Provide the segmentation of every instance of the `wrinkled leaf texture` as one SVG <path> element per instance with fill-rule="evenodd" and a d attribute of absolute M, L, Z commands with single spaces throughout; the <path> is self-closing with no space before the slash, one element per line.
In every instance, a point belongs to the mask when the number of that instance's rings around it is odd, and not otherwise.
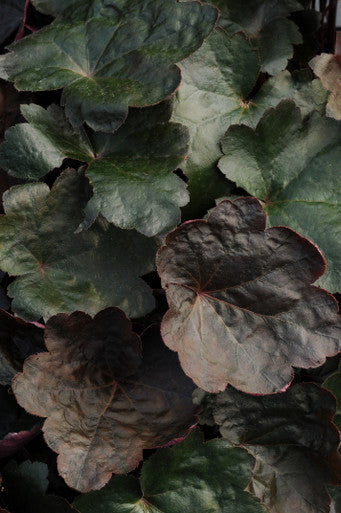
<path fill-rule="evenodd" d="M 141 361 L 141 344 L 138 335 L 132 332 L 131 323 L 119 309 L 111 308 L 99 313 L 93 318 L 79 311 L 70 315 L 60 314 L 49 319 L 46 326 L 45 341 L 49 352 L 33 356 L 26 360 L 23 373 L 18 375 L 13 382 L 13 388 L 17 401 L 30 413 L 47 418 L 43 427 L 44 437 L 49 447 L 59 454 L 58 461 L 59 472 L 69 486 L 83 492 L 101 488 L 109 481 L 112 473 L 126 473 L 134 469 L 142 458 L 142 450 L 164 445 L 179 437 L 186 436 L 190 427 L 196 423 L 196 408 L 190 399 L 195 385 L 182 373 L 176 357 L 162 343 L 158 328 L 154 327 L 146 331 L 143 338 L 143 352 Z"/>
<path fill-rule="evenodd" d="M 316 113 L 303 121 L 299 110 L 292 101 L 285 100 L 275 108 L 268 111 L 259 122 L 255 130 L 245 126 L 234 126 L 229 128 L 222 143 L 223 156 L 219 162 L 219 168 L 229 179 L 263 202 L 267 217 L 267 226 L 289 226 L 318 245 L 327 261 L 327 272 L 319 279 L 318 284 L 333 292 L 341 291 L 341 226 L 340 222 L 341 210 L 341 123 Z"/>
<path fill-rule="evenodd" d="M 240 198 L 233 202 L 224 200 L 214 209 L 207 220 L 198 220 L 185 223 L 168 235 L 157 256 L 157 268 L 167 295 L 169 309 L 162 320 L 162 337 L 167 346 L 178 353 L 183 370 L 201 388 L 209 392 L 223 391 L 228 383 L 245 392 L 267 394 L 282 390 L 291 382 L 293 375 L 292 366 L 305 368 L 321 366 L 327 356 L 340 352 L 340 338 L 341 318 L 337 313 L 337 302 L 326 291 L 310 285 L 325 272 L 325 262 L 317 247 L 289 228 L 275 227 L 265 230 L 266 216 L 258 200 L 254 198 Z"/>

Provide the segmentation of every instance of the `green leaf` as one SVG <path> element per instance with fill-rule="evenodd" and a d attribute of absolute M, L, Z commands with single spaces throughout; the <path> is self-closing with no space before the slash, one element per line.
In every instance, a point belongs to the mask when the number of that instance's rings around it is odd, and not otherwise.
<path fill-rule="evenodd" d="M 265 82 L 256 94 L 250 98 L 260 73 L 260 66 L 257 54 L 244 34 L 238 33 L 232 36 L 227 35 L 224 30 L 217 28 L 199 50 L 181 63 L 182 82 L 176 96 L 175 107 L 172 119 L 185 125 L 190 129 L 192 140 L 190 157 L 180 166 L 189 178 L 189 189 L 192 203 L 185 209 L 186 215 L 201 216 L 203 211 L 211 207 L 215 198 L 230 194 L 231 185 L 217 170 L 215 166 L 222 155 L 220 142 L 229 125 L 242 123 L 254 128 L 267 108 L 276 105 L 284 98 L 293 98 L 306 115 L 317 109 L 324 113 L 327 95 L 317 80 L 311 81 L 311 73 L 304 71 L 292 76 L 286 71 Z"/>
<path fill-rule="evenodd" d="M 74 506 L 82 513 L 92 513 L 99 510 L 103 513 L 193 513 L 214 513 L 218 512 L 249 513 L 264 513 L 265 509 L 250 495 L 244 490 L 250 478 L 253 460 L 245 451 L 231 447 L 225 440 L 217 439 L 204 443 L 200 431 L 195 430 L 182 442 L 173 447 L 157 451 L 142 467 L 140 482 L 134 477 L 114 477 L 102 491 L 88 493 L 76 499 Z"/>
<path fill-rule="evenodd" d="M 47 418 L 43 428 L 45 439 L 49 447 L 59 454 L 57 461 L 59 472 L 69 486 L 83 492 L 101 488 L 108 482 L 113 472 L 126 473 L 134 469 L 142 458 L 142 451 L 170 443 L 173 439 L 186 436 L 190 427 L 196 422 L 196 409 L 191 400 L 194 385 L 182 372 L 175 354 L 170 352 L 162 342 L 158 327 L 155 326 L 144 332 L 142 360 L 140 339 L 132 330 L 131 323 L 119 309 L 111 308 L 98 313 L 93 319 L 80 311 L 70 315 L 60 314 L 49 319 L 46 326 L 45 338 L 48 352 L 33 356 L 26 360 L 23 372 L 14 379 L 13 388 L 17 401 L 29 412 Z"/>
<path fill-rule="evenodd" d="M 337 409 L 335 417 L 335 423 L 341 431 L 341 362 L 339 365 L 338 371 L 329 377 L 324 381 L 323 386 L 334 394 L 336 398 L 337 402 Z"/>
<path fill-rule="evenodd" d="M 217 11 L 214 7 L 196 2 L 178 3 L 173 0 L 137 0 L 127 9 L 112 9 L 115 16 L 91 18 L 85 21 L 59 20 L 10 46 L 10 52 L 0 58 L 1 77 L 14 82 L 18 90 L 44 90 L 64 88 L 61 101 L 72 124 L 78 126 L 85 121 L 93 130 L 114 131 L 126 120 L 129 106 L 142 107 L 155 104 L 173 94 L 180 82 L 180 69 L 174 64 L 182 60 L 198 48 L 211 31 L 217 18 Z"/>
<path fill-rule="evenodd" d="M 93 221 L 99 211 L 110 221 L 121 228 L 134 228 L 148 236 L 168 231 L 180 222 L 180 207 L 185 205 L 189 200 L 185 183 L 172 172 L 184 159 L 188 153 L 189 134 L 186 128 L 176 123 L 169 123 L 172 109 L 170 101 L 153 107 L 142 109 L 132 109 L 125 124 L 114 134 L 95 133 L 91 129 L 86 132 L 73 129 L 66 119 L 62 109 L 52 104 L 47 110 L 33 104 L 22 107 L 22 111 L 29 123 L 18 124 L 6 132 L 7 141 L 0 147 L 0 164 L 14 176 L 36 180 L 43 176 L 53 168 L 61 165 L 64 158 L 72 158 L 88 163 L 87 175 L 94 190 L 94 194 L 87 207 L 87 217 Z"/>
<path fill-rule="evenodd" d="M 314 58 L 309 63 L 315 74 L 319 77 L 324 88 L 330 92 L 327 107 L 327 115 L 341 121 L 341 64 L 335 55 L 323 53 L 322 54 Z"/>
<path fill-rule="evenodd" d="M 13 378 L 17 373 L 21 371 L 24 360 L 30 355 L 38 352 L 44 350 L 43 335 L 43 326 L 37 325 L 37 323 L 31 323 L 14 316 L 0 308 L 0 385 L 10 385 Z"/>
<path fill-rule="evenodd" d="M 336 292 L 341 290 L 341 183 L 340 179 L 341 165 L 341 127 L 340 123 L 315 113 L 308 119 L 302 121 L 300 112 L 291 101 L 284 101 L 275 109 L 270 109 L 261 120 L 255 130 L 245 126 L 229 127 L 222 144 L 224 156 L 219 160 L 219 167 L 226 177 L 263 202 L 267 217 L 268 226 L 289 226 L 318 245 L 327 261 L 327 271 L 320 279 L 317 284 L 331 291 Z"/>
<path fill-rule="evenodd" d="M 149 287 L 139 277 L 153 270 L 156 247 L 156 242 L 132 231 L 120 230 L 99 217 L 89 230 L 79 233 L 75 232 L 84 218 L 84 209 L 91 195 L 89 184 L 82 173 L 69 169 L 61 175 L 50 191 L 47 185 L 41 183 L 16 186 L 5 193 L 4 200 L 5 216 L 0 217 L 0 267 L 12 276 L 19 276 L 9 285 L 8 294 L 13 297 L 12 310 L 25 319 L 36 320 L 42 316 L 46 319 L 59 312 L 71 312 L 81 308 L 92 315 L 111 305 L 119 306 L 128 314 L 134 317 L 140 317 L 154 308 L 154 301 Z"/>
<path fill-rule="evenodd" d="M 265 230 L 266 216 L 257 199 L 248 197 L 233 201 L 224 201 L 216 207 L 206 221 L 198 220 L 185 223 L 168 235 L 157 256 L 157 265 L 162 284 L 166 291 L 169 308 L 162 321 L 162 334 L 165 344 L 179 354 L 180 362 L 185 372 L 201 389 L 211 392 L 223 391 L 228 383 L 245 392 L 263 394 L 279 391 L 289 384 L 293 376 L 292 366 L 307 368 L 320 366 L 328 355 L 333 355 L 341 349 L 341 316 L 337 315 L 337 304 L 334 298 L 323 290 L 311 285 L 325 270 L 324 259 L 314 244 L 288 228 L 280 227 Z"/>
<path fill-rule="evenodd" d="M 3 472 L 1 497 L 2 501 L 11 513 L 41 513 L 77 513 L 77 511 L 68 504 L 66 500 L 60 497 L 45 495 L 49 483 L 47 478 L 48 474 L 48 468 L 46 464 L 36 461 L 35 462 L 25 461 L 19 465 L 12 460 L 5 468 Z"/>
<path fill-rule="evenodd" d="M 302 10 L 302 6 L 297 0 L 277 0 L 271 1 L 265 0 L 243 0 L 243 4 L 242 8 L 239 0 L 215 0 L 214 3 L 222 11 L 218 22 L 228 33 L 232 34 L 240 31 L 244 31 L 250 39 L 254 48 L 258 50 L 260 57 L 262 71 L 274 75 L 286 68 L 287 62 L 293 55 L 293 46 L 302 43 L 302 37 L 296 25 L 290 20 L 286 18 L 293 12 Z"/>
<path fill-rule="evenodd" d="M 32 5 L 39 11 L 44 14 L 51 15 L 55 17 L 63 13 L 67 9 L 73 6 L 78 3 L 78 0 L 31 0 Z"/>
<path fill-rule="evenodd" d="M 307 513 L 328 513 L 330 501 L 326 488 L 326 484 L 341 484 L 341 457 L 337 450 L 339 443 L 339 433 L 332 421 L 335 410 L 335 400 L 330 393 L 313 384 L 301 383 L 280 394 L 265 396 L 253 396 L 244 394 L 230 387 L 215 398 L 214 416 L 223 437 L 235 445 L 244 447 L 257 459 L 248 489 L 263 502 L 271 513 L 292 513 L 297 511 Z"/>

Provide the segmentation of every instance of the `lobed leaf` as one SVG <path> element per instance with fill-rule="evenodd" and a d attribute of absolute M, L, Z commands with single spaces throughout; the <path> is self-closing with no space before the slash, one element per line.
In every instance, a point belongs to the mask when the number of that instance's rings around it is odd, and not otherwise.
<path fill-rule="evenodd" d="M 92 129 L 107 132 L 114 131 L 126 120 L 129 106 L 142 107 L 158 103 L 174 93 L 180 82 L 180 69 L 174 64 L 182 60 L 198 48 L 213 29 L 218 14 L 215 7 L 198 2 L 178 3 L 173 0 L 113 1 L 108 3 L 112 8 L 108 16 L 97 16 L 88 18 L 89 2 L 80 7 L 86 11 L 86 18 L 75 16 L 68 19 L 58 19 L 50 25 L 10 46 L 10 52 L 0 58 L 1 77 L 14 82 L 18 90 L 46 90 L 63 88 L 62 103 L 72 124 L 78 126 L 85 121 Z"/>
<path fill-rule="evenodd" d="M 168 231 L 180 222 L 180 207 L 185 205 L 189 199 L 185 183 L 173 173 L 189 152 L 189 137 L 187 129 L 179 124 L 169 122 L 172 108 L 169 101 L 150 108 L 131 110 L 126 122 L 115 134 L 96 133 L 91 130 L 81 131 L 72 128 L 59 107 L 52 105 L 46 110 L 37 105 L 23 106 L 22 111 L 29 123 L 19 124 L 7 131 L 6 136 L 7 141 L 0 147 L 0 164 L 14 176 L 36 180 L 49 172 L 52 168 L 60 166 L 65 158 L 77 159 L 89 164 L 86 173 L 93 187 L 94 193 L 87 206 L 87 222 L 93 221 L 100 210 L 107 220 L 122 228 L 134 228 L 147 236 L 153 236 L 159 233 Z"/>
<path fill-rule="evenodd" d="M 217 439 L 204 443 L 200 431 L 195 430 L 182 442 L 171 448 L 162 449 L 153 454 L 149 460 L 143 464 L 140 480 L 130 476 L 121 477 L 115 476 L 102 490 L 84 495 L 76 499 L 74 506 L 82 513 L 91 513 L 101 507 L 101 513 L 142 513 L 147 511 L 151 513 L 187 513 L 195 511 L 197 513 L 218 512 L 251 513 L 264 513 L 265 509 L 250 495 L 244 491 L 250 477 L 253 463 L 251 457 L 244 451 L 230 446 L 225 440 Z"/>
<path fill-rule="evenodd" d="M 151 291 L 144 281 L 139 278 L 153 269 L 157 245 L 155 240 L 147 238 L 135 232 L 120 230 L 99 217 L 89 230 L 79 233 L 75 232 L 84 218 L 84 209 L 91 196 L 89 184 L 82 174 L 73 170 L 67 170 L 58 178 L 50 191 L 47 185 L 40 183 L 15 186 L 4 194 L 4 206 L 6 215 L 0 217 L 0 266 L 12 276 L 18 276 L 8 287 L 8 294 L 13 297 L 12 308 L 16 314 L 26 319 L 38 319 L 42 316 L 46 319 L 59 312 L 70 312 L 81 308 L 91 314 L 112 305 L 119 306 L 133 317 L 139 317 L 153 309 L 154 303 Z"/>
<path fill-rule="evenodd" d="M 225 392 L 218 394 L 212 402 L 215 420 L 220 427 L 221 434 L 233 444 L 246 448 L 256 459 L 252 478 L 247 489 L 262 501 L 271 513 L 291 513 L 296 510 L 306 513 L 329 513 L 330 498 L 326 489 L 327 484 L 341 484 L 341 457 L 337 450 L 340 440 L 338 431 L 332 421 L 335 410 L 335 400 L 329 392 L 309 383 L 301 383 L 280 394 L 265 396 L 253 396 L 244 394 L 229 387 Z"/>
<path fill-rule="evenodd" d="M 296 24 L 287 18 L 291 13 L 302 10 L 302 4 L 295 0 L 276 0 L 272 1 L 256 0 L 243 0 L 243 5 L 242 9 L 239 0 L 215 0 L 215 5 L 222 11 L 218 22 L 228 33 L 233 34 L 240 31 L 244 31 L 250 39 L 254 47 L 258 50 L 260 58 L 262 71 L 271 75 L 275 75 L 286 68 L 288 60 L 292 57 L 294 52 L 293 45 L 297 45 L 303 42 L 302 37 Z"/>
<path fill-rule="evenodd" d="M 175 107 L 172 119 L 185 125 L 189 128 L 192 137 L 190 157 L 180 166 L 188 177 L 191 203 L 186 209 L 189 215 L 201 215 L 201 209 L 205 210 L 210 207 L 213 199 L 229 194 L 231 186 L 217 170 L 215 166 L 222 155 L 220 142 L 230 124 L 244 124 L 255 127 L 267 108 L 276 105 L 284 98 L 292 98 L 302 108 L 304 115 L 310 114 L 314 109 L 324 112 L 327 96 L 318 80 L 311 81 L 311 73 L 305 71 L 291 75 L 286 71 L 265 82 L 255 95 L 252 94 L 259 77 L 260 67 L 258 56 L 246 35 L 240 32 L 231 36 L 220 28 L 216 28 L 200 49 L 181 63 L 182 82 L 176 95 Z"/>
<path fill-rule="evenodd" d="M 315 113 L 307 119 L 302 120 L 300 112 L 291 101 L 283 101 L 277 108 L 269 110 L 263 117 L 255 130 L 245 126 L 229 127 L 222 144 L 223 156 L 219 162 L 219 168 L 229 179 L 263 202 L 267 218 L 268 226 L 284 225 L 296 230 L 319 246 L 327 261 L 327 272 L 319 279 L 318 284 L 333 292 L 341 291 L 341 182 L 340 178 L 341 140 L 341 126 L 338 122 Z"/>
<path fill-rule="evenodd" d="M 327 107 L 327 115 L 341 121 L 341 64 L 335 55 L 323 53 L 321 55 L 317 56 L 309 62 L 315 74 L 319 77 L 324 88 L 330 91 Z"/>
<path fill-rule="evenodd" d="M 211 392 L 223 391 L 228 383 L 246 392 L 264 394 L 280 391 L 290 383 L 293 375 L 292 366 L 307 368 L 321 365 L 326 357 L 340 351 L 340 338 L 341 318 L 337 313 L 337 304 L 334 298 L 325 291 L 311 285 L 325 270 L 324 259 L 316 246 L 289 228 L 276 227 L 265 230 L 266 216 L 257 199 L 248 197 L 220 203 L 206 220 L 198 220 L 185 223 L 168 235 L 157 256 L 157 268 L 167 295 L 169 309 L 162 320 L 162 334 L 165 344 L 171 349 L 178 352 L 181 364 L 185 372 L 202 389 Z"/>
<path fill-rule="evenodd" d="M 131 323 L 119 309 L 111 308 L 98 313 L 93 319 L 80 311 L 70 315 L 60 314 L 49 319 L 46 326 L 46 345 L 49 351 L 26 359 L 23 373 L 18 375 L 13 382 L 13 388 L 17 401 L 29 412 L 47 418 L 43 428 L 45 440 L 50 448 L 58 453 L 58 470 L 69 486 L 83 492 L 103 487 L 110 478 L 112 473 L 126 473 L 135 468 L 142 458 L 142 450 L 164 445 L 176 438 L 186 436 L 190 427 L 196 422 L 196 408 L 190 400 L 194 385 L 182 372 L 177 360 L 162 343 L 157 329 L 153 328 L 144 333 L 143 354 L 141 362 L 139 337 L 131 331 Z"/>

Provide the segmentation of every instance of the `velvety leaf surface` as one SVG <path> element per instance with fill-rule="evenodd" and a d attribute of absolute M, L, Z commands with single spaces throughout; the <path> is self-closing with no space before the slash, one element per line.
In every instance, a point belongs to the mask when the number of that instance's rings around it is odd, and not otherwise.
<path fill-rule="evenodd" d="M 128 112 L 128 106 L 142 107 L 157 103 L 174 93 L 180 82 L 180 69 L 174 64 L 189 55 L 199 47 L 212 30 L 218 14 L 213 6 L 203 5 L 199 2 L 178 3 L 173 0 L 133 0 L 128 9 L 124 9 L 126 2 L 112 2 L 111 16 L 91 18 L 86 21 L 60 20 L 10 46 L 10 52 L 0 59 L 1 77 L 13 81 L 19 90 L 45 90 L 63 88 L 62 102 L 65 106 L 67 115 L 73 125 L 80 125 L 85 121 L 93 130 L 110 131 L 117 129 L 124 121 Z"/>
<path fill-rule="evenodd" d="M 68 504 L 66 500 L 60 497 L 45 495 L 48 485 L 48 468 L 46 464 L 37 461 L 33 462 L 25 461 L 19 465 L 12 461 L 5 467 L 2 477 L 2 491 L 0 497 L 3 505 L 12 513 L 77 513 L 77 511 Z"/>
<path fill-rule="evenodd" d="M 213 409 L 215 419 L 220 427 L 221 434 L 233 444 L 245 447 L 256 459 L 253 475 L 247 489 L 257 496 L 272 513 L 292 513 L 296 511 L 307 513 L 328 513 L 330 500 L 325 487 L 327 483 L 341 484 L 341 457 L 337 450 L 339 443 L 339 433 L 332 421 L 335 410 L 335 400 L 330 393 L 313 384 L 301 383 L 280 394 L 265 396 L 253 396 L 244 394 L 230 387 L 224 392 L 216 396 Z"/>
<path fill-rule="evenodd" d="M 162 343 L 157 326 L 145 332 L 141 364 L 139 337 L 131 331 L 131 323 L 120 310 L 112 308 L 101 312 L 92 319 L 81 311 L 70 315 L 60 314 L 48 320 L 46 331 L 46 345 L 49 351 L 26 360 L 23 373 L 15 377 L 13 389 L 18 401 L 26 410 L 39 416 L 48 417 L 43 428 L 45 439 L 50 448 L 58 453 L 58 470 L 68 485 L 82 492 L 102 488 L 110 478 L 112 473 L 126 473 L 135 468 L 142 458 L 142 450 L 164 445 L 179 437 L 186 436 L 190 427 L 196 422 L 195 408 L 190 397 L 195 386 L 182 372 L 176 357 Z"/>
<path fill-rule="evenodd" d="M 51 191 L 44 183 L 30 184 L 14 187 L 4 194 L 4 206 L 6 214 L 0 218 L 0 267 L 11 275 L 18 276 L 8 289 L 8 294 L 13 297 L 12 308 L 15 313 L 26 319 L 38 319 L 42 316 L 46 319 L 59 312 L 70 312 L 81 308 L 91 314 L 96 313 L 103 308 L 113 305 L 120 307 L 133 317 L 139 317 L 153 309 L 154 301 L 151 291 L 144 281 L 137 277 L 153 271 L 156 247 L 156 242 L 132 231 L 124 231 L 115 227 L 102 218 L 98 218 L 89 230 L 78 233 L 74 233 L 84 218 L 84 209 L 91 196 L 89 184 L 82 173 L 67 169 L 55 183 Z"/>
<path fill-rule="evenodd" d="M 4 42 L 11 34 L 14 30 L 18 28 L 23 19 L 24 16 L 25 0 L 2 0 L 0 6 L 0 13 L 2 21 L 0 28 L 0 44 Z"/>
<path fill-rule="evenodd" d="M 219 19 L 219 23 L 228 33 L 232 34 L 243 30 L 249 37 L 254 47 L 258 50 L 260 57 L 262 71 L 274 75 L 286 68 L 287 62 L 293 55 L 293 46 L 302 43 L 302 37 L 296 25 L 287 17 L 293 12 L 302 10 L 302 5 L 295 0 L 276 0 L 272 1 L 256 0 L 243 0 L 242 8 L 239 0 L 215 0 L 214 3 L 221 11 L 221 15 Z"/>
<path fill-rule="evenodd" d="M 318 245 L 327 261 L 327 272 L 319 279 L 318 284 L 333 292 L 341 290 L 341 150 L 341 123 L 315 113 L 308 119 L 302 121 L 300 112 L 291 101 L 284 101 L 275 109 L 270 109 L 261 120 L 255 130 L 245 126 L 229 127 L 221 147 L 226 155 L 219 160 L 219 167 L 226 177 L 263 202 L 267 217 L 268 226 L 284 225 L 292 228 Z"/>
<path fill-rule="evenodd" d="M 201 388 L 209 392 L 223 391 L 228 383 L 246 392 L 264 394 L 279 391 L 291 381 L 293 373 L 291 366 L 307 368 L 320 366 L 327 356 L 340 351 L 340 338 L 341 318 L 337 313 L 337 304 L 333 297 L 323 290 L 310 285 L 324 272 L 325 266 L 322 255 L 314 245 L 289 228 L 277 227 L 265 230 L 266 216 L 257 199 L 248 197 L 220 203 L 213 211 L 207 221 L 199 220 L 185 223 L 169 234 L 157 257 L 158 270 L 167 295 L 169 309 L 162 321 L 162 336 L 167 346 L 178 352 L 183 371 Z"/>
<path fill-rule="evenodd" d="M 126 122 L 115 134 L 96 133 L 91 130 L 85 131 L 74 130 L 65 118 L 62 109 L 53 104 L 46 110 L 39 106 L 32 104 L 23 107 L 22 111 L 29 123 L 15 125 L 6 134 L 7 141 L 0 147 L 0 164 L 15 176 L 37 180 L 55 167 L 59 167 L 67 157 L 88 163 L 87 175 L 94 190 L 94 194 L 87 207 L 88 218 L 93 220 L 100 210 L 107 220 L 122 228 L 134 228 L 148 236 L 168 231 L 180 222 L 180 207 L 185 205 L 189 200 L 185 183 L 173 173 L 189 152 L 189 135 L 187 129 L 177 123 L 168 123 L 172 111 L 171 102 L 166 102 L 150 108 L 131 110 Z"/>
<path fill-rule="evenodd" d="M 10 385 L 13 377 L 22 370 L 22 366 L 25 359 L 30 355 L 44 350 L 43 335 L 43 327 L 35 323 L 27 322 L 19 318 L 14 316 L 0 308 L 0 385 Z"/>
<path fill-rule="evenodd" d="M 335 416 L 335 423 L 341 431 L 341 364 L 340 364 L 337 372 L 331 376 L 327 378 L 323 384 L 324 387 L 333 393 L 336 398 L 337 404 L 337 410 Z"/>
<path fill-rule="evenodd" d="M 320 79 L 323 85 L 330 93 L 327 106 L 327 115 L 341 121 L 341 64 L 338 60 L 335 55 L 323 53 L 310 61 L 310 65 L 314 71 L 314 72 Z"/>
<path fill-rule="evenodd" d="M 176 96 L 175 107 L 172 119 L 185 125 L 190 129 L 192 140 L 190 157 L 180 166 L 189 178 L 189 187 L 191 198 L 191 205 L 185 209 L 195 216 L 199 214 L 198 208 L 209 208 L 214 199 L 230 192 L 230 185 L 216 169 L 217 162 L 222 155 L 220 143 L 229 125 L 242 123 L 254 128 L 267 108 L 276 105 L 284 98 L 293 98 L 306 116 L 315 109 L 324 113 L 327 95 L 317 80 L 311 81 L 311 73 L 303 72 L 291 76 L 289 72 L 284 72 L 266 82 L 251 100 L 250 96 L 256 84 L 260 69 L 259 59 L 248 38 L 242 32 L 231 36 L 218 27 L 210 36 L 199 50 L 181 63 L 182 82 Z"/>
<path fill-rule="evenodd" d="M 244 451 L 230 446 L 225 440 L 217 439 L 204 443 L 200 431 L 195 430 L 182 442 L 173 447 L 157 451 L 142 467 L 140 482 L 132 476 L 122 477 L 114 477 L 102 490 L 84 495 L 77 499 L 73 505 L 82 513 L 92 513 L 97 510 L 103 513 L 193 513 L 221 512 L 246 513 L 264 513 L 265 509 L 250 495 L 244 490 L 250 478 L 254 460 Z"/>

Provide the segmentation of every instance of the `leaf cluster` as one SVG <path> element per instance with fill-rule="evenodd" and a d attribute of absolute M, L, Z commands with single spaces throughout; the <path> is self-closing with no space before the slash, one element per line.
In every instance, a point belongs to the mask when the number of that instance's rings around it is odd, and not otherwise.
<path fill-rule="evenodd" d="M 0 32 L 0 110 L 1 114 L 0 175 L 1 208 L 0 221 L 0 511 L 6 513 L 148 513 L 340 513 L 341 323 L 337 300 L 341 291 L 341 68 L 339 56 L 324 52 L 319 35 L 321 17 L 309 0 L 214 0 L 213 5 L 195 0 L 3 0 L 0 10 L 9 23 Z"/>

